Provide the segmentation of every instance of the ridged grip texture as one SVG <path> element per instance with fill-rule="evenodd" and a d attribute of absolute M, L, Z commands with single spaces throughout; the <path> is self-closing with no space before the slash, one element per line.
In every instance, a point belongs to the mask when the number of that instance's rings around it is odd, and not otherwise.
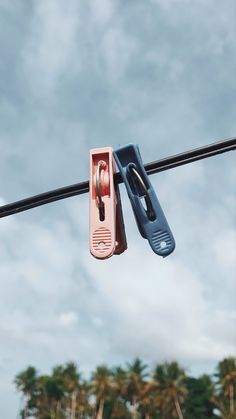
<path fill-rule="evenodd" d="M 93 249 L 101 254 L 101 255 L 107 252 L 111 247 L 112 240 L 111 237 L 111 231 L 108 229 L 102 227 L 94 231 L 92 238 L 92 243 Z"/>
<path fill-rule="evenodd" d="M 155 248 L 158 253 L 163 254 L 167 253 L 173 245 L 173 241 L 171 237 L 168 232 L 161 230 L 157 230 L 159 231 L 154 232 L 151 239 L 152 246 Z"/>

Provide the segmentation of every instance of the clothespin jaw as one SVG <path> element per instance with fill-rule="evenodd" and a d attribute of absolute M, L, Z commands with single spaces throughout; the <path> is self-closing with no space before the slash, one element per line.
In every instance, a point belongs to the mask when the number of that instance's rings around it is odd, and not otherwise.
<path fill-rule="evenodd" d="M 127 248 L 122 211 L 118 193 L 115 189 L 114 183 L 115 163 L 113 156 L 113 149 L 108 147 L 90 150 L 90 231 L 90 251 L 93 256 L 99 259 L 105 259 L 110 257 L 114 254 L 120 254 Z"/>
<path fill-rule="evenodd" d="M 114 254 L 117 255 L 122 254 L 127 248 L 127 241 L 126 237 L 125 230 L 123 215 L 121 202 L 119 188 L 118 183 L 115 187 L 116 201 L 116 246 Z"/>
<path fill-rule="evenodd" d="M 164 257 L 172 253 L 175 247 L 175 241 L 160 204 L 143 165 L 138 146 L 133 144 L 129 144 L 114 151 L 114 156 L 127 190 L 128 195 L 130 199 L 137 224 L 141 235 L 148 240 L 153 251 L 157 254 Z"/>

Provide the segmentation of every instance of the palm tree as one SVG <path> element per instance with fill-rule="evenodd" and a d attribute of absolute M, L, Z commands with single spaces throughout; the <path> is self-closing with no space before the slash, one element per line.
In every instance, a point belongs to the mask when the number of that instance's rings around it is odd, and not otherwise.
<path fill-rule="evenodd" d="M 145 383 L 145 378 L 147 377 L 146 368 L 147 370 L 147 365 L 142 363 L 141 359 L 140 358 L 136 358 L 133 362 L 128 364 L 128 369 L 127 373 L 128 379 L 127 394 L 127 398 L 130 404 L 131 408 L 130 408 L 133 419 L 136 419 L 138 416 L 138 409 L 141 392 L 143 387 Z"/>
<path fill-rule="evenodd" d="M 61 408 L 61 404 L 65 396 L 65 387 L 63 378 L 55 375 L 45 375 L 39 377 L 38 383 L 37 408 L 40 419 L 54 419 L 65 418 L 64 413 Z"/>
<path fill-rule="evenodd" d="M 187 393 L 187 391 L 184 385 L 185 373 L 183 369 L 179 366 L 177 362 L 173 362 L 171 363 L 167 363 L 157 366 L 154 372 L 154 379 L 159 385 L 159 394 L 158 401 L 162 414 L 163 419 L 166 418 L 171 419 L 176 413 L 179 419 L 184 419 L 181 404 L 184 400 L 184 398 Z"/>
<path fill-rule="evenodd" d="M 118 366 L 119 367 L 115 367 L 111 372 L 112 381 L 111 381 L 113 388 L 115 392 L 118 396 L 125 397 L 125 396 L 127 392 L 127 388 L 128 380 L 127 373 L 122 367 Z"/>
<path fill-rule="evenodd" d="M 236 376 L 236 358 L 232 357 L 226 358 L 218 364 L 216 376 L 218 377 L 218 383 L 220 386 L 220 392 L 219 397 L 227 397 L 229 406 L 228 412 L 229 418 L 233 418 L 236 416 L 235 413 L 236 408 L 235 403 Z"/>
<path fill-rule="evenodd" d="M 22 414 L 23 419 L 27 418 L 29 407 L 33 408 L 34 406 L 34 398 L 36 391 L 37 382 L 38 378 L 37 371 L 34 367 L 30 366 L 28 368 L 17 375 L 14 381 L 15 384 L 18 390 L 19 390 L 23 393 L 25 400 L 24 404 L 24 408 Z"/>
<path fill-rule="evenodd" d="M 71 362 L 55 367 L 50 375 L 39 375 L 34 367 L 30 366 L 16 376 L 14 381 L 18 390 L 23 393 L 24 406 L 20 413 L 20 418 L 34 417 L 40 419 L 129 419 L 185 419 L 212 417 L 218 417 L 220 411 L 222 419 L 236 419 L 236 358 L 229 357 L 218 363 L 216 376 L 218 380 L 214 382 L 206 375 L 198 378 L 186 377 L 184 369 L 175 362 L 157 365 L 153 374 L 153 380 L 147 377 L 147 367 L 138 357 L 124 369 L 119 366 L 111 370 L 105 365 L 99 366 L 92 375 L 90 382 L 83 381 L 75 363 Z"/>
<path fill-rule="evenodd" d="M 148 383 L 144 384 L 140 392 L 140 397 L 139 410 L 143 418 L 148 419 L 154 418 L 157 413 L 158 408 L 157 397 L 158 388 L 158 384 L 153 381 L 149 381 Z"/>
<path fill-rule="evenodd" d="M 65 390 L 70 401 L 70 417 L 71 419 L 75 419 L 76 412 L 77 406 L 77 400 L 79 389 L 79 385 L 80 375 L 74 362 L 69 362 L 63 367 L 59 366 L 54 368 L 53 371 L 53 376 L 62 378 L 64 382 Z"/>
<path fill-rule="evenodd" d="M 128 381 L 127 372 L 121 367 L 119 366 L 114 368 L 111 372 L 111 380 L 112 394 L 113 404 L 112 417 L 128 417 L 128 411 L 126 405 L 127 393 Z"/>
<path fill-rule="evenodd" d="M 214 418 L 218 418 L 214 412 L 216 407 L 214 401 L 214 397 L 215 393 L 214 384 L 210 376 L 205 374 L 197 378 L 195 377 L 186 377 L 185 382 L 186 387 L 188 393 L 185 399 L 185 414 L 186 418 L 191 419 L 204 419 L 207 417 Z"/>
<path fill-rule="evenodd" d="M 108 369 L 106 365 L 103 365 L 98 367 L 92 375 L 92 394 L 96 395 L 96 400 L 95 419 L 101 419 L 103 418 L 103 414 L 105 402 L 105 400 L 109 398 L 111 389 L 111 373 L 109 369 Z"/>
<path fill-rule="evenodd" d="M 78 419 L 92 418 L 92 410 L 89 398 L 91 391 L 91 385 L 85 381 L 83 381 L 83 382 L 79 384 L 79 390 L 77 402 L 77 415 Z"/>

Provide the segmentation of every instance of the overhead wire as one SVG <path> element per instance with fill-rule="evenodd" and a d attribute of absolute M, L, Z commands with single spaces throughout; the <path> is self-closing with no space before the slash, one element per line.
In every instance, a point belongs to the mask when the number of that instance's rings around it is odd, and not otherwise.
<path fill-rule="evenodd" d="M 234 150 L 236 149 L 236 137 L 233 137 L 197 148 L 145 164 L 144 166 L 147 173 L 149 175 L 168 170 L 203 159 Z M 84 194 L 89 192 L 89 181 L 84 181 L 52 190 L 4 205 L 0 207 L 0 218 L 1 218 L 31 209 L 36 207 L 74 196 Z M 114 175 L 114 182 L 119 184 L 123 182 L 123 181 L 119 172 Z"/>

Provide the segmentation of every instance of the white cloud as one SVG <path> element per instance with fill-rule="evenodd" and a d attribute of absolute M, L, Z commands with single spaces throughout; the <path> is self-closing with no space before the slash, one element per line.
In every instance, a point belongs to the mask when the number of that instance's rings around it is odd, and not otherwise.
<path fill-rule="evenodd" d="M 78 3 L 73 0 L 67 2 L 52 0 L 49 2 L 44 0 L 39 2 L 34 3 L 34 16 L 31 23 L 31 31 L 29 35 L 29 39 L 23 54 L 25 70 L 31 88 L 36 95 L 51 96 L 54 92 L 60 82 L 62 77 L 67 73 L 69 68 L 71 73 L 78 72 L 80 59 L 77 53 L 76 42 L 76 35 L 79 19 L 79 12 Z"/>
<path fill-rule="evenodd" d="M 121 27 L 112 27 L 107 30 L 102 40 L 100 52 L 102 59 L 104 60 L 105 66 L 106 75 L 111 81 L 116 82 L 124 75 L 126 70 L 128 66 L 132 60 L 133 55 L 137 49 L 137 42 L 129 36 L 124 31 Z"/>
<path fill-rule="evenodd" d="M 200 360 L 209 361 L 216 361 L 226 353 L 233 350 L 233 339 L 226 344 L 219 334 L 215 334 L 218 318 L 215 317 L 214 310 L 209 310 L 208 306 L 209 302 L 204 295 L 204 283 L 201 277 L 191 271 L 175 260 L 162 260 L 144 248 L 141 242 L 135 249 L 133 240 L 129 255 L 123 256 L 125 263 L 121 263 L 120 258 L 113 258 L 112 262 L 103 263 L 95 262 L 89 264 L 91 274 L 96 280 L 99 293 L 103 295 L 105 309 L 104 318 L 112 312 L 112 327 L 110 336 L 111 342 L 111 353 L 123 353 L 127 358 L 131 358 L 135 354 L 143 356 L 153 361 L 167 359 L 178 359 L 184 363 L 188 362 L 192 364 Z M 232 322 L 225 322 L 228 314 L 222 309 L 220 326 L 224 325 L 225 331 L 232 332 Z M 112 277 L 106 274 L 109 269 L 108 263 L 112 266 Z M 214 334 L 211 333 L 214 325 Z"/>
<path fill-rule="evenodd" d="M 151 0 L 152 3 L 158 5 L 166 11 L 171 12 L 173 13 L 173 9 L 177 7 L 177 8 L 184 5 L 185 7 L 190 4 L 190 0 Z"/>
<path fill-rule="evenodd" d="M 75 325 L 77 323 L 78 319 L 78 317 L 77 313 L 73 312 L 64 312 L 60 314 L 59 319 L 59 324 L 60 324 L 65 327 L 69 327 Z"/>
<path fill-rule="evenodd" d="M 114 4 L 115 3 L 110 0 L 90 0 L 90 7 L 91 17 L 93 21 L 94 24 L 104 25 L 110 22 L 110 21 L 114 14 Z"/>
<path fill-rule="evenodd" d="M 219 234 L 214 241 L 213 247 L 218 264 L 222 266 L 226 273 L 225 278 L 226 282 L 234 280 L 232 286 L 235 286 L 236 277 L 236 273 L 235 271 L 236 267 L 236 255 L 235 251 L 236 247 L 236 234 L 234 230 L 224 230 L 222 229 Z M 235 276 L 227 275 L 228 271 L 235 272 L 235 274 Z"/>
<path fill-rule="evenodd" d="M 208 141 L 229 136 L 232 129 L 233 77 L 232 57 L 234 44 L 232 3 L 195 1 L 113 2 L 109 0 L 69 1 L 43 1 L 32 3 L 32 10 L 5 4 L 0 27 L 3 35 L 1 92 L 0 163 L 1 204 L 55 187 L 84 180 L 88 177 L 88 148 L 96 146 L 123 144 L 130 141 L 138 142 L 145 162 L 201 145 Z M 45 373 L 54 365 L 71 359 L 79 362 L 81 370 L 87 373 L 100 362 L 112 364 L 130 360 L 134 355 L 141 355 L 151 362 L 176 358 L 186 366 L 203 372 L 211 367 L 222 357 L 232 353 L 235 338 L 233 329 L 235 314 L 234 195 L 235 177 L 233 155 L 221 156 L 151 177 L 176 239 L 176 253 L 164 260 L 154 255 L 139 234 L 123 186 L 122 195 L 129 249 L 125 254 L 103 262 L 93 259 L 88 250 L 88 196 L 81 196 L 0 220 L 0 370 L 0 412 L 4 419 L 15 416 L 16 406 L 12 381 L 15 374 L 31 363 Z"/>

